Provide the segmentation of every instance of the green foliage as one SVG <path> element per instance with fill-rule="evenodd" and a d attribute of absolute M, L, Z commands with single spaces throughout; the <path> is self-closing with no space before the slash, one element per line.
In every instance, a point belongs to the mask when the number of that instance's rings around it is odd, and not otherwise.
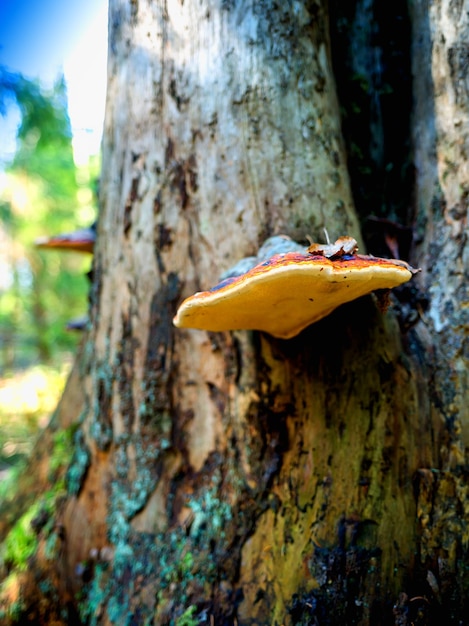
<path fill-rule="evenodd" d="M 0 189 L 0 235 L 2 275 L 0 279 L 0 368 L 9 369 L 27 366 L 36 360 L 49 361 L 60 358 L 76 346 L 77 336 L 65 330 L 67 320 L 86 313 L 89 284 L 85 274 L 90 266 L 90 258 L 74 253 L 39 251 L 34 247 L 35 238 L 74 230 L 89 225 L 95 217 L 93 190 L 93 179 L 97 176 L 99 163 L 97 158 L 81 171 L 77 171 L 73 158 L 71 127 L 67 110 L 67 93 L 63 76 L 59 76 L 52 89 L 46 90 L 36 82 L 0 68 L 0 113 L 15 103 L 20 113 L 21 121 L 17 134 L 17 149 L 13 159 L 7 166 Z"/>
<path fill-rule="evenodd" d="M 194 615 L 196 611 L 196 606 L 192 605 L 177 619 L 176 626 L 197 626 L 199 623 L 199 621 Z"/>
<path fill-rule="evenodd" d="M 73 451 L 73 438 L 78 426 L 74 424 L 67 429 L 56 432 L 54 436 L 54 442 L 53 453 L 51 457 L 49 466 L 50 468 L 50 472 L 54 474 L 69 464 Z"/>
<path fill-rule="evenodd" d="M 3 560 L 5 564 L 20 571 L 26 569 L 28 559 L 34 554 L 37 546 L 37 538 L 35 533 L 31 526 L 31 521 L 37 514 L 39 510 L 40 504 L 39 502 L 31 506 L 28 510 L 16 523 L 5 539 L 3 550 Z"/>
<path fill-rule="evenodd" d="M 54 484 L 53 488 L 47 491 L 23 514 L 10 531 L 1 547 L 1 561 L 11 570 L 21 571 L 25 569 L 29 558 L 34 554 L 37 547 L 37 534 L 38 520 L 42 519 L 41 525 L 42 531 L 48 538 L 48 550 L 52 559 L 55 555 L 56 539 L 54 529 L 54 516 L 58 502 L 66 493 L 64 478 L 59 478 Z M 51 452 L 50 469 L 53 474 L 64 468 L 70 459 L 73 436 L 75 430 L 73 426 L 65 430 L 57 432 L 54 438 L 54 446 Z M 37 530 L 33 528 L 35 522 Z"/>

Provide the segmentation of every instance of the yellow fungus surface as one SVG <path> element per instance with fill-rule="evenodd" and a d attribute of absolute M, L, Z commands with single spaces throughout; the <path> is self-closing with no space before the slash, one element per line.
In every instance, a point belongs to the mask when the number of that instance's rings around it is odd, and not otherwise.
<path fill-rule="evenodd" d="M 209 291 L 200 292 L 188 298 L 181 304 L 173 321 L 176 327 L 216 331 L 247 329 L 264 331 L 276 337 L 287 339 L 296 335 L 309 325 L 325 317 L 339 306 L 378 289 L 389 289 L 408 281 L 412 276 L 412 271 L 405 263 L 371 257 L 356 255 L 333 260 L 324 257 L 293 252 L 275 256 L 241 276 L 224 281 Z"/>

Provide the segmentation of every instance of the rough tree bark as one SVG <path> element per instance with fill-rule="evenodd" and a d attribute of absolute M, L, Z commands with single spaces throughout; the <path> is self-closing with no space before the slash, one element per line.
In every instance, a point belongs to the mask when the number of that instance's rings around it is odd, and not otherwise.
<path fill-rule="evenodd" d="M 68 482 L 68 496 L 60 511 L 60 551 L 51 569 L 62 573 L 57 596 L 71 602 L 81 592 L 80 620 L 103 624 L 398 624 L 460 623 L 467 603 L 467 402 L 467 230 L 468 156 L 467 14 L 463 3 L 415 1 L 406 17 L 412 25 L 412 61 L 415 103 L 412 120 L 414 180 L 406 201 L 407 223 L 416 232 L 410 261 L 423 269 L 412 287 L 396 292 L 391 309 L 383 314 L 370 296 L 343 307 L 288 342 L 255 332 L 211 333 L 173 329 L 171 321 L 181 298 L 215 283 L 221 271 L 255 250 L 270 234 L 285 233 L 297 240 L 321 239 L 324 226 L 332 237 L 346 233 L 361 240 L 360 221 L 365 215 L 354 209 L 330 49 L 329 10 L 326 2 L 221 1 L 162 2 L 111 0 L 108 97 L 103 152 L 102 193 L 92 292 L 92 327 L 79 362 L 85 399 Z M 355 2 L 355 12 L 370 10 L 370 2 Z"/>

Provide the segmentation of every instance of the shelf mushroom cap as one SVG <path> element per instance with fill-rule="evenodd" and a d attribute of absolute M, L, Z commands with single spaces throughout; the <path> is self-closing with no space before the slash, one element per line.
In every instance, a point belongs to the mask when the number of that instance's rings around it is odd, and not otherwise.
<path fill-rule="evenodd" d="M 95 226 L 82 229 L 72 232 L 49 237 L 42 237 L 35 240 L 36 247 L 46 249 L 67 250 L 86 253 L 93 253 L 96 236 Z"/>
<path fill-rule="evenodd" d="M 242 275 L 224 280 L 209 291 L 199 292 L 183 301 L 178 310 L 173 322 L 176 327 L 215 331 L 248 329 L 264 331 L 278 338 L 288 339 L 296 335 L 309 325 L 323 318 L 341 305 L 376 290 L 393 288 L 409 280 L 415 271 L 403 261 L 385 259 L 348 253 L 344 248 L 339 246 L 339 252 L 328 258 L 323 250 L 315 248 L 313 253 L 290 252 L 276 255 Z"/>

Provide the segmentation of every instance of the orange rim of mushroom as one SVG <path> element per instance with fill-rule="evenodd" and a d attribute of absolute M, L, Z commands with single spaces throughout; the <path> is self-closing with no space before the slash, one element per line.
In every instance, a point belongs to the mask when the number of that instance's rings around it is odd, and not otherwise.
<path fill-rule="evenodd" d="M 37 248 L 71 251 L 86 253 L 93 253 L 95 241 L 95 232 L 91 229 L 85 228 L 69 233 L 48 237 L 43 237 L 36 239 L 35 244 Z"/>

